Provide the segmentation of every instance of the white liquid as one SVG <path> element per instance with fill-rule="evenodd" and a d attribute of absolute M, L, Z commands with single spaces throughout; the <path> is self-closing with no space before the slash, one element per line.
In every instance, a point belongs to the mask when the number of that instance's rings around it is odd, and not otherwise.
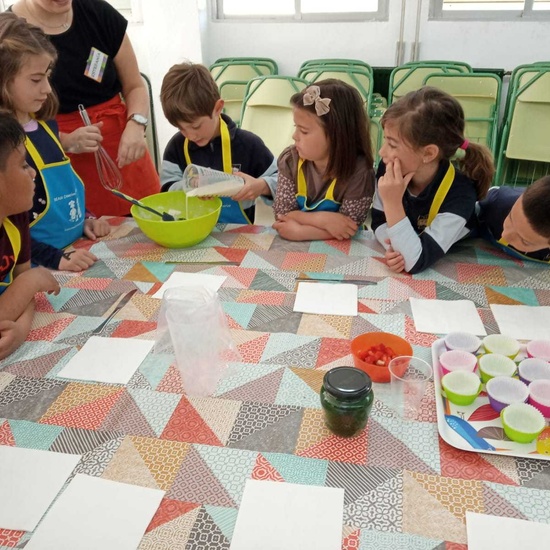
<path fill-rule="evenodd" d="M 203 186 L 194 188 L 187 191 L 186 193 L 188 197 L 195 196 L 230 196 L 234 195 L 241 190 L 244 184 L 244 181 L 227 180 Z"/>

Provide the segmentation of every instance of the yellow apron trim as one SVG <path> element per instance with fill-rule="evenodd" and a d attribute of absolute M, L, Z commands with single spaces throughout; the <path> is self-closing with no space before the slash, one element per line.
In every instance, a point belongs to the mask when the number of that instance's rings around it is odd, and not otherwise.
<path fill-rule="evenodd" d="M 427 223 L 427 227 L 429 227 L 439 212 L 441 206 L 454 180 L 455 174 L 455 168 L 451 162 L 447 171 L 437 191 L 433 201 L 430 208 Z"/>
<path fill-rule="evenodd" d="M 497 240 L 497 243 L 502 245 L 507 248 L 510 248 L 513 253 L 517 255 L 526 260 L 531 261 L 542 263 L 548 265 L 549 261 L 542 260 L 528 256 L 525 254 L 510 246 L 508 242 L 502 238 Z M 515 258 L 518 259 L 520 258 Z"/>
<path fill-rule="evenodd" d="M 300 158 L 298 162 L 297 177 L 298 181 L 297 186 L 298 195 L 303 196 L 307 198 L 307 186 L 303 170 L 303 166 L 304 160 Z M 334 198 L 334 191 L 337 180 L 334 178 L 331 183 L 326 193 L 325 198 L 334 202 L 338 202 Z"/>
<path fill-rule="evenodd" d="M 25 146 L 31 157 L 35 163 L 38 170 L 42 170 L 46 166 L 42 158 L 34 145 L 28 137 L 26 137 Z M 37 121 L 43 128 L 50 137 L 57 145 L 61 151 L 65 158 L 65 154 L 61 144 L 49 126 L 43 121 Z M 64 164 L 69 161 L 66 158 L 66 160 L 55 164 Z"/>
<path fill-rule="evenodd" d="M 233 169 L 231 151 L 231 144 L 229 130 L 225 121 L 220 116 L 220 131 L 222 150 L 222 157 L 223 171 L 229 174 L 233 174 Z M 184 143 L 184 155 L 187 165 L 192 164 L 192 161 L 189 154 L 189 142 L 188 138 L 185 138 Z"/>
<path fill-rule="evenodd" d="M 14 224 L 6 217 L 4 220 L 3 225 L 12 247 L 15 260 L 9 275 L 12 275 L 14 269 L 17 264 L 17 260 L 19 256 L 21 249 L 21 236 L 20 232 Z M 8 283 L 4 282 L 0 282 L 0 286 L 4 286 L 6 287 L 13 282 L 13 276 L 11 276 L 11 281 Z"/>

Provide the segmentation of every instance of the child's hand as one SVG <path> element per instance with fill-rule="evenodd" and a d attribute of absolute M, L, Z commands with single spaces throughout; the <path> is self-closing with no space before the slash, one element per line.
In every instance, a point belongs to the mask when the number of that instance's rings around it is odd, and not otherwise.
<path fill-rule="evenodd" d="M 79 272 L 85 270 L 91 266 L 97 261 L 97 257 L 89 251 L 83 249 L 79 249 L 66 252 L 64 252 L 59 264 L 58 270 L 63 271 L 68 271 Z"/>
<path fill-rule="evenodd" d="M 391 243 L 389 239 L 385 241 L 389 247 L 386 249 L 385 256 L 386 262 L 389 268 L 394 272 L 399 273 L 405 270 L 405 264 L 404 259 L 401 253 L 397 252 L 392 248 Z"/>
<path fill-rule="evenodd" d="M 109 223 L 104 219 L 86 219 L 84 226 L 84 235 L 91 240 L 95 240 L 99 237 L 105 236 L 109 234 L 111 229 Z"/>
<path fill-rule="evenodd" d="M 60 286 L 58 282 L 49 270 L 43 267 L 36 267 L 25 271 L 18 276 L 17 279 L 25 279 L 26 283 L 33 289 L 33 293 L 42 292 L 55 295 L 59 294 Z"/>
<path fill-rule="evenodd" d="M 399 159 L 387 163 L 385 175 L 378 179 L 378 193 L 383 203 L 385 204 L 392 201 L 397 201 L 400 203 L 407 187 L 414 176 L 414 172 L 411 172 L 403 176 Z"/>
<path fill-rule="evenodd" d="M 16 322 L 9 320 L 0 321 L 0 359 L 5 358 L 18 348 L 25 339 L 26 335 L 22 333 L 19 326 Z"/>
<path fill-rule="evenodd" d="M 299 223 L 294 220 L 289 218 L 282 214 L 277 217 L 277 221 L 271 227 L 276 230 L 282 238 L 289 240 L 302 240 L 302 227 Z"/>
<path fill-rule="evenodd" d="M 323 228 L 330 233 L 333 238 L 340 240 L 350 239 L 357 232 L 358 226 L 350 217 L 339 213 L 330 213 L 330 216 L 327 216 L 327 222 Z"/>
<path fill-rule="evenodd" d="M 261 195 L 270 195 L 271 192 L 265 180 L 261 178 L 254 178 L 251 176 L 238 171 L 236 174 L 244 179 L 245 184 L 239 192 L 231 197 L 234 201 L 254 200 Z"/>

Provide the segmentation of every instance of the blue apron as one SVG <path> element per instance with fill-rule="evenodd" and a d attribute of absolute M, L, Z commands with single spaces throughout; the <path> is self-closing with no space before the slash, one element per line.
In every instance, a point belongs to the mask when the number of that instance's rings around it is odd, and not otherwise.
<path fill-rule="evenodd" d="M 511 247 L 503 238 L 497 240 L 488 230 L 486 233 L 489 240 L 495 246 L 503 251 L 507 254 L 517 259 L 525 261 L 525 260 L 530 261 L 546 264 L 550 264 L 550 258 L 543 260 L 531 257 L 528 256 Z"/>
<path fill-rule="evenodd" d="M 245 213 L 240 203 L 228 197 L 220 197 L 222 201 L 222 207 L 219 219 L 219 223 L 252 224 L 252 222 Z M 220 117 L 220 130 L 222 150 L 222 155 L 223 173 L 233 174 L 233 169 L 231 151 L 231 144 L 229 132 L 226 122 Z M 189 140 L 185 138 L 183 149 L 185 158 L 187 165 L 192 164 L 189 152 Z"/>
<path fill-rule="evenodd" d="M 334 191 L 336 183 L 336 178 L 333 179 L 328 188 L 324 198 L 311 205 L 307 205 L 307 186 L 303 170 L 303 166 L 304 160 L 300 158 L 298 163 L 297 178 L 298 181 L 296 197 L 299 207 L 301 211 L 319 211 L 338 212 L 341 204 L 334 199 Z"/>
<path fill-rule="evenodd" d="M 15 225 L 6 217 L 3 223 L 6 233 L 11 244 L 14 258 L 14 263 L 9 273 L 1 283 L 0 281 L 0 293 L 1 295 L 13 281 L 13 274 L 21 249 L 21 236 L 19 231 Z"/>
<path fill-rule="evenodd" d="M 27 135 L 25 144 L 27 151 L 37 167 L 43 182 L 46 196 L 46 208 L 35 220 L 31 220 L 30 225 L 31 238 L 58 248 L 64 248 L 82 236 L 85 220 L 85 195 L 83 183 L 72 167 L 70 161 L 65 155 L 62 147 L 54 133 L 44 121 L 37 121 L 50 137 L 58 146 L 63 156 L 63 160 L 53 163 L 45 164 L 40 154 Z"/>

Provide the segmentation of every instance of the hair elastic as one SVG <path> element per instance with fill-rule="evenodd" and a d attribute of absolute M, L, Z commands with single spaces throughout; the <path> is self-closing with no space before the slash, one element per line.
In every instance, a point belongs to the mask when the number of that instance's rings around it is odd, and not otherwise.
<path fill-rule="evenodd" d="M 469 142 L 466 138 L 462 143 L 459 148 L 465 151 L 468 147 L 469 146 Z"/>

